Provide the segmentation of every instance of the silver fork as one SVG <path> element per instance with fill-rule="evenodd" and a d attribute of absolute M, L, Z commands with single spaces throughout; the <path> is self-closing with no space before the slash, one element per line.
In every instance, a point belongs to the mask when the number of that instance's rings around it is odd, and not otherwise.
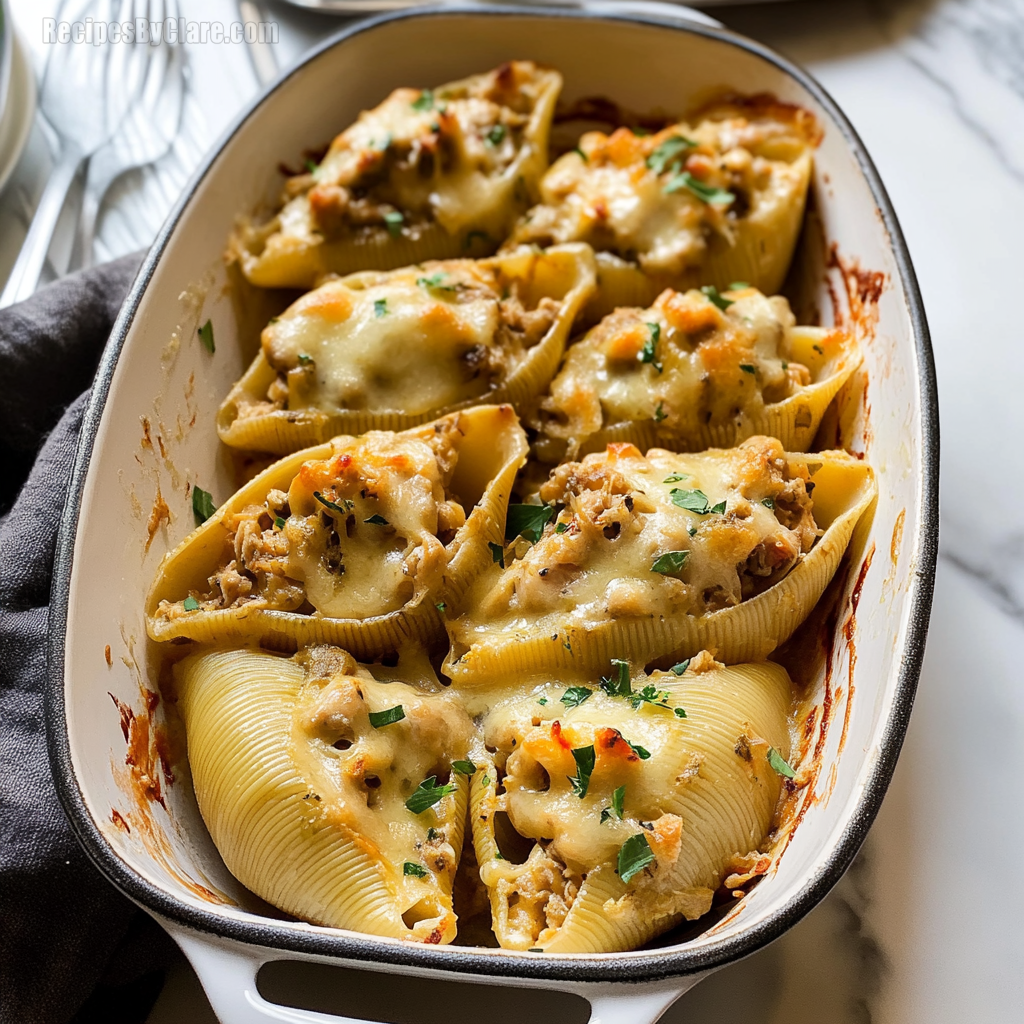
<path fill-rule="evenodd" d="M 103 199 L 115 181 L 128 171 L 154 163 L 167 153 L 179 132 L 185 91 L 183 45 L 171 45 L 162 40 L 149 63 L 142 89 L 111 140 L 90 158 L 87 184 L 83 197 L 76 247 L 76 266 L 84 268 L 92 265 L 96 223 Z M 156 20 L 176 19 L 178 14 L 177 0 L 156 1 L 152 14 Z"/>
<path fill-rule="evenodd" d="M 156 48 L 146 43 L 113 43 L 108 40 L 102 45 L 83 43 L 55 44 L 48 59 L 40 92 L 39 109 L 60 142 L 55 165 L 48 180 L 26 238 L 0 299 L 0 308 L 29 297 L 36 288 L 66 195 L 84 161 L 106 143 L 116 130 L 145 82 L 147 66 Z M 106 25 L 150 17 L 149 0 L 69 0 L 62 5 L 57 20 L 84 23 L 87 17 Z"/>

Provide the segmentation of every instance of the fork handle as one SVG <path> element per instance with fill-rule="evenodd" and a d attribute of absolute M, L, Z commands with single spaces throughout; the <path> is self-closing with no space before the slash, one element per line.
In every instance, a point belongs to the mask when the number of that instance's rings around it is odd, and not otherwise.
<path fill-rule="evenodd" d="M 31 296 L 37 287 L 51 242 L 69 189 L 84 158 L 83 154 L 78 147 L 66 145 L 54 167 L 41 197 L 27 235 L 0 299 L 0 308 L 4 308 Z"/>

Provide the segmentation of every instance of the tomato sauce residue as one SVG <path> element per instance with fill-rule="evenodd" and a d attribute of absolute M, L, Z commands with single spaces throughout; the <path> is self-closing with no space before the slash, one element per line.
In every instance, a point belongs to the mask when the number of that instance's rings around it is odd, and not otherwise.
<path fill-rule="evenodd" d="M 849 612 L 843 624 L 843 635 L 846 641 L 848 653 L 848 683 L 849 689 L 845 707 L 844 722 L 837 751 L 840 755 L 845 747 L 851 716 L 853 698 L 855 690 L 854 675 L 857 658 L 855 641 L 856 617 L 867 573 L 872 563 L 876 547 L 872 545 L 865 556 L 852 591 L 849 603 Z"/>
<path fill-rule="evenodd" d="M 879 316 L 878 304 L 887 282 L 887 275 L 879 271 L 871 271 L 861 268 L 857 259 L 841 257 L 837 243 L 833 243 L 829 248 L 828 268 L 839 271 L 847 298 L 845 306 L 849 324 L 860 340 L 874 340 Z M 842 305 L 837 302 L 838 297 L 830 282 L 829 289 L 832 296 L 836 325 L 842 325 L 846 320 Z"/>
<path fill-rule="evenodd" d="M 165 725 L 157 721 L 157 712 L 161 704 L 161 694 L 142 685 L 130 640 L 125 637 L 130 656 L 121 658 L 134 676 L 139 689 L 139 710 L 112 694 L 108 694 L 117 710 L 120 728 L 127 750 L 120 765 L 115 757 L 112 767 L 115 781 L 126 799 L 127 809 L 111 808 L 109 821 L 119 832 L 139 847 L 181 887 L 207 902 L 233 905 L 235 901 L 216 889 L 205 877 L 201 882 L 189 876 L 179 863 L 171 836 L 178 828 L 168 809 L 168 794 L 176 780 L 170 739 Z M 160 820 L 157 806 L 167 815 Z"/>
<path fill-rule="evenodd" d="M 156 494 L 147 524 L 147 539 L 144 550 L 148 552 L 158 530 L 162 524 L 170 522 L 170 510 L 162 495 L 161 490 L 158 483 Z"/>

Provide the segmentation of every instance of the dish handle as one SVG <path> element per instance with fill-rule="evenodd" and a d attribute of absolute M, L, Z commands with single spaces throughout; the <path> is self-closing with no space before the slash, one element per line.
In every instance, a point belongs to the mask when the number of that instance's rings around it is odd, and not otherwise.
<path fill-rule="evenodd" d="M 160 919 L 183 951 L 196 972 L 218 1020 L 223 1024 L 366 1024 L 364 1020 L 296 1008 L 273 1003 L 263 998 L 257 987 L 257 973 L 266 963 L 284 959 L 331 963 L 329 958 L 307 956 L 249 945 L 188 929 Z M 524 979 L 516 983 L 525 987 L 544 987 L 577 994 L 590 1002 L 591 1014 L 587 1024 L 655 1024 L 672 1004 L 706 975 L 700 974 L 640 985 L 585 983 L 532 984 Z M 498 979 L 480 978 L 480 984 L 509 984 Z"/>

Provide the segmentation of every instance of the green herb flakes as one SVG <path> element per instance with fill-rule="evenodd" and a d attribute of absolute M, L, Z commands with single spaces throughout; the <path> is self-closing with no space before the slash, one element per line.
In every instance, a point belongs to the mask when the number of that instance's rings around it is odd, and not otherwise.
<path fill-rule="evenodd" d="M 575 686 L 567 689 L 560 699 L 560 701 L 567 709 L 578 707 L 583 704 L 586 700 L 592 696 L 593 690 L 583 686 Z"/>
<path fill-rule="evenodd" d="M 769 509 L 775 509 L 775 504 L 774 499 L 770 497 L 765 497 L 767 498 L 762 499 L 761 504 L 765 507 Z"/>
<path fill-rule="evenodd" d="M 470 776 L 474 775 L 477 769 L 476 765 L 470 760 L 457 760 L 452 762 L 451 768 L 460 775 Z"/>
<path fill-rule="evenodd" d="M 666 484 L 680 482 L 689 478 L 689 474 L 683 473 L 674 473 L 665 477 L 663 481 Z"/>
<path fill-rule="evenodd" d="M 411 103 L 412 109 L 422 112 L 433 110 L 435 104 L 433 91 L 429 89 L 424 89 L 416 100 Z"/>
<path fill-rule="evenodd" d="M 555 530 L 556 534 L 564 534 L 569 529 L 569 525 L 563 522 L 560 522 L 555 524 Z"/>
<path fill-rule="evenodd" d="M 740 364 L 740 370 L 748 374 L 756 375 L 756 367 L 751 364 Z"/>
<path fill-rule="evenodd" d="M 446 604 L 443 602 L 438 602 L 435 606 L 439 612 L 443 615 L 446 610 Z"/>
<path fill-rule="evenodd" d="M 626 885 L 635 876 L 654 861 L 655 857 L 646 837 L 642 832 L 628 838 L 619 851 L 618 858 L 617 871 L 622 882 Z"/>
<path fill-rule="evenodd" d="M 683 152 L 698 145 L 694 141 L 679 135 L 673 135 L 661 142 L 647 158 L 646 165 L 658 175 L 664 173 L 670 166 L 675 165 L 678 170 L 678 161 Z"/>
<path fill-rule="evenodd" d="M 286 524 L 286 520 L 279 516 L 275 517 L 274 524 L 277 529 L 284 529 Z"/>
<path fill-rule="evenodd" d="M 656 407 L 654 418 L 655 422 L 662 422 L 667 416 L 663 408 L 663 402 L 659 401 L 657 408 Z"/>
<path fill-rule="evenodd" d="M 385 213 L 383 217 L 388 232 L 391 237 L 396 238 L 400 236 L 402 228 L 404 224 L 404 215 L 399 211 L 391 211 Z"/>
<path fill-rule="evenodd" d="M 577 774 L 569 779 L 572 786 L 573 793 L 582 799 L 586 796 L 589 786 L 591 775 L 595 766 L 596 756 L 595 749 L 593 745 L 580 748 L 576 748 L 571 751 L 577 767 Z"/>
<path fill-rule="evenodd" d="M 571 151 L 578 155 L 584 163 L 589 163 L 589 158 L 585 152 L 577 146 Z"/>
<path fill-rule="evenodd" d="M 489 130 L 486 136 L 487 141 L 491 144 L 495 146 L 499 145 L 505 138 L 507 133 L 506 127 L 501 124 L 497 124 Z"/>
<path fill-rule="evenodd" d="M 364 523 L 369 524 L 384 526 L 390 525 L 388 521 L 382 516 L 376 513 L 364 520 Z"/>
<path fill-rule="evenodd" d="M 216 508 L 210 493 L 195 485 L 192 491 L 192 508 L 196 524 L 201 525 L 215 514 Z"/>
<path fill-rule="evenodd" d="M 654 562 L 651 567 L 651 571 L 663 574 L 672 574 L 680 571 L 684 565 L 689 555 L 689 551 L 685 550 L 667 552 L 659 556 Z"/>
<path fill-rule="evenodd" d="M 183 609 L 188 612 L 197 611 L 200 606 L 197 600 L 193 596 L 189 595 L 185 599 L 183 603 Z"/>
<path fill-rule="evenodd" d="M 505 537 L 509 542 L 521 536 L 534 543 L 540 540 L 544 525 L 551 519 L 554 513 L 554 508 L 550 505 L 520 504 L 509 504 L 507 513 Z"/>
<path fill-rule="evenodd" d="M 627 697 L 632 694 L 632 690 L 630 678 L 630 667 L 628 661 L 612 658 L 611 663 L 614 670 L 614 675 L 608 678 L 602 677 L 600 681 L 601 688 L 611 696 L 622 696 Z"/>
<path fill-rule="evenodd" d="M 767 756 L 769 764 L 777 774 L 788 779 L 795 779 L 795 771 L 779 753 L 773 747 L 769 747 Z"/>
<path fill-rule="evenodd" d="M 198 330 L 198 336 L 204 348 L 212 355 L 215 351 L 215 347 L 214 334 L 211 320 L 209 318 Z"/>
<path fill-rule="evenodd" d="M 684 674 L 689 666 L 691 659 L 686 659 L 670 667 L 670 671 L 679 677 Z"/>
<path fill-rule="evenodd" d="M 403 874 L 406 876 L 412 876 L 420 878 L 426 878 L 429 872 L 422 866 L 413 862 L 407 861 L 403 865 Z"/>
<path fill-rule="evenodd" d="M 504 553 L 504 549 L 502 545 L 494 542 L 489 542 L 488 546 L 491 552 L 492 558 L 492 562 L 499 564 L 502 569 L 505 569 Z"/>
<path fill-rule="evenodd" d="M 649 336 L 638 356 L 639 362 L 653 365 L 659 374 L 663 372 L 663 367 L 661 363 L 656 360 L 656 348 L 660 338 L 661 329 L 660 324 L 649 322 L 644 325 L 648 328 Z"/>
<path fill-rule="evenodd" d="M 735 195 L 729 191 L 706 185 L 687 171 L 683 171 L 671 178 L 662 191 L 670 195 L 685 188 L 704 203 L 712 205 L 730 205 L 735 199 Z"/>
<path fill-rule="evenodd" d="M 320 491 L 313 491 L 313 498 L 329 509 L 344 515 L 351 511 L 354 505 L 353 501 L 346 499 L 342 499 L 343 504 L 339 504 L 324 497 Z"/>
<path fill-rule="evenodd" d="M 727 299 L 719 293 L 716 287 L 712 285 L 705 285 L 699 290 L 719 309 L 724 311 L 734 304 L 734 300 Z"/>
<path fill-rule="evenodd" d="M 707 495 L 699 489 L 692 489 L 686 490 L 678 488 L 673 488 L 670 493 L 671 500 L 676 506 L 698 514 L 707 514 L 709 510 L 709 504 Z"/>
<path fill-rule="evenodd" d="M 299 353 L 297 357 L 298 362 L 301 366 L 306 367 L 313 365 L 314 361 L 313 357 L 306 353 Z"/>
<path fill-rule="evenodd" d="M 742 281 L 736 281 L 729 284 L 727 290 L 730 291 L 736 291 L 748 289 L 750 286 L 748 282 Z"/>
<path fill-rule="evenodd" d="M 388 314 L 387 303 L 387 299 L 384 298 L 374 300 L 374 313 L 377 318 L 381 318 Z"/>
<path fill-rule="evenodd" d="M 369 719 L 371 726 L 375 729 L 380 729 L 403 720 L 406 716 L 402 705 L 397 705 L 389 709 L 377 712 L 369 711 Z"/>
<path fill-rule="evenodd" d="M 450 783 L 439 787 L 436 783 L 436 776 L 431 776 L 422 782 L 419 786 L 405 802 L 406 807 L 415 814 L 420 814 L 430 808 L 455 791 L 455 785 Z"/>

